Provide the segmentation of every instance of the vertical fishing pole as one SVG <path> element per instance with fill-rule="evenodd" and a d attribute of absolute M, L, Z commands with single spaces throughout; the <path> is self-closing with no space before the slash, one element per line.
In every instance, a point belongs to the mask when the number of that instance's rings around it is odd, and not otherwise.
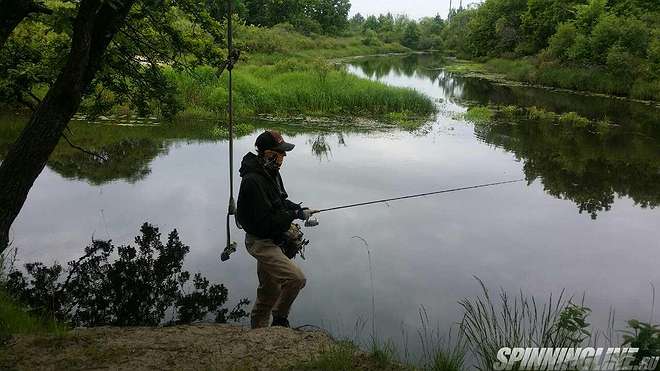
<path fill-rule="evenodd" d="M 228 113 L 229 152 L 229 191 L 230 195 L 226 220 L 226 233 L 227 237 L 226 246 L 221 255 L 221 260 L 224 261 L 228 260 L 231 253 L 236 251 L 236 242 L 231 242 L 230 225 L 230 217 L 235 214 L 236 209 L 233 191 L 233 107 L 232 84 L 232 72 L 234 64 L 238 60 L 233 48 L 232 16 L 233 10 L 233 0 L 228 0 L 227 21 L 227 55 L 226 68 L 228 71 L 228 105 L 227 109 Z"/>

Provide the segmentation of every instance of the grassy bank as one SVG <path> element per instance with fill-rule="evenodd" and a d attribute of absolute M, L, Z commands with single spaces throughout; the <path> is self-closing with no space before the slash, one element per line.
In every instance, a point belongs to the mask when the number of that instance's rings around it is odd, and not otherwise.
<path fill-rule="evenodd" d="M 343 37 L 330 37 L 321 35 L 305 36 L 284 25 L 268 28 L 241 25 L 236 31 L 237 47 L 241 52 L 241 59 L 234 70 L 235 113 L 240 117 L 250 117 L 265 114 L 287 117 L 294 115 L 325 116 L 345 115 L 378 118 L 398 124 L 402 122 L 408 124 L 437 111 L 431 99 L 411 89 L 393 87 L 377 82 L 361 79 L 345 72 L 342 67 L 329 63 L 328 59 L 362 55 L 410 51 L 398 44 L 375 43 L 367 46 L 359 36 Z M 177 90 L 177 100 L 183 110 L 176 116 L 180 119 L 190 119 L 216 117 L 224 114 L 228 98 L 227 85 L 227 73 L 217 76 L 214 68 L 207 66 L 184 72 L 165 67 L 165 75 Z M 393 116 L 397 120 L 387 120 Z"/>
<path fill-rule="evenodd" d="M 8 336 L 20 334 L 62 334 L 66 332 L 66 327 L 52 320 L 39 318 L 27 313 L 24 307 L 7 295 L 3 288 L 0 288 L 0 342 Z"/>
<path fill-rule="evenodd" d="M 601 68 L 568 67 L 553 63 L 542 63 L 535 58 L 517 59 L 509 59 L 495 58 L 482 63 L 474 61 L 461 61 L 447 66 L 446 70 L 457 73 L 477 75 L 494 80 L 507 80 L 577 91 L 624 97 L 640 100 L 655 101 L 660 101 L 660 80 L 649 80 L 642 78 L 632 79 L 625 76 L 615 75 Z"/>
<path fill-rule="evenodd" d="M 388 86 L 380 83 L 359 78 L 349 74 L 342 69 L 333 68 L 322 62 L 311 63 L 295 62 L 292 58 L 269 65 L 246 65 L 236 71 L 234 78 L 234 99 L 237 115 L 247 117 L 262 114 L 273 114 L 279 116 L 287 116 L 300 114 L 316 116 L 331 115 L 380 116 L 392 113 L 399 113 L 411 118 L 425 116 L 435 112 L 435 106 L 429 98 L 413 90 Z M 227 88 L 227 74 L 216 77 L 213 68 L 201 68 L 195 69 L 194 74 L 181 73 L 168 70 L 167 75 L 176 83 L 184 109 L 179 117 L 190 118 L 207 117 L 224 114 L 228 95 Z"/>

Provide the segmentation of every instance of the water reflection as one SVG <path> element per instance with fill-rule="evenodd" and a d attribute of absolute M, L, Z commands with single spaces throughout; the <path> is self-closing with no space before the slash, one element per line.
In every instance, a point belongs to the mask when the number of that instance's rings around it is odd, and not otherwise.
<path fill-rule="evenodd" d="M 572 201 L 578 206 L 579 213 L 587 213 L 594 220 L 600 212 L 611 210 L 616 198 L 629 197 L 642 208 L 659 206 L 660 200 L 660 109 L 623 100 L 573 94 L 529 87 L 500 85 L 476 78 L 469 78 L 443 71 L 441 67 L 443 61 L 432 55 L 413 55 L 407 56 L 358 61 L 352 64 L 353 71 L 364 76 L 399 85 L 405 76 L 405 85 L 455 104 L 443 108 L 460 112 L 463 105 L 514 105 L 526 107 L 536 106 L 559 113 L 572 111 L 593 119 L 608 119 L 620 125 L 611 126 L 605 133 L 595 133 L 580 129 L 528 121 L 506 124 L 478 125 L 474 128 L 477 138 L 513 153 L 524 165 L 525 176 L 529 182 L 540 178 L 546 192 L 555 197 Z"/>
<path fill-rule="evenodd" d="M 559 113 L 574 111 L 583 116 L 595 119 L 607 118 L 613 122 L 644 129 L 660 136 L 660 109 L 656 106 L 599 96 L 590 96 L 555 90 L 525 86 L 509 86 L 490 82 L 486 80 L 443 71 L 442 66 L 452 61 L 445 61 L 441 56 L 429 54 L 414 54 L 403 57 L 371 58 L 351 62 L 351 67 L 364 76 L 374 79 L 395 82 L 398 75 L 416 79 L 411 86 L 443 99 L 478 104 L 516 105 L 526 107 L 533 106 L 542 107 L 547 110 Z M 431 89 L 423 87 L 429 83 L 435 88 Z"/>
<path fill-rule="evenodd" d="M 572 129 L 561 125 L 543 124 L 532 122 L 525 122 L 518 124 L 500 124 L 478 125 L 475 129 L 476 135 L 487 143 L 495 145 L 513 153 L 524 163 L 525 178 L 530 182 L 540 177 L 546 192 L 556 197 L 575 202 L 580 213 L 586 212 L 595 220 L 599 212 L 610 210 L 616 198 L 629 197 L 639 206 L 652 208 L 660 205 L 660 147 L 655 139 L 643 136 L 631 135 L 621 128 L 613 129 L 602 135 L 595 134 L 582 129 Z"/>

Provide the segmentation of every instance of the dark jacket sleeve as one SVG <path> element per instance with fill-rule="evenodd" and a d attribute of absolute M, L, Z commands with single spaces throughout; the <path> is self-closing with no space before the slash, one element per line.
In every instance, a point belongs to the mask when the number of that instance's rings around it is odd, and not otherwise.
<path fill-rule="evenodd" d="M 300 204 L 295 203 L 287 199 L 285 201 L 284 199 L 285 207 L 286 209 L 296 211 L 300 209 L 302 209 L 301 208 Z"/>
<path fill-rule="evenodd" d="M 242 180 L 239 192 L 237 210 L 239 221 L 243 226 L 247 232 L 262 238 L 276 238 L 288 230 L 295 217 L 295 213 L 288 209 L 274 207 L 268 198 L 265 190 L 262 189 L 258 181 L 251 177 L 247 177 Z"/>

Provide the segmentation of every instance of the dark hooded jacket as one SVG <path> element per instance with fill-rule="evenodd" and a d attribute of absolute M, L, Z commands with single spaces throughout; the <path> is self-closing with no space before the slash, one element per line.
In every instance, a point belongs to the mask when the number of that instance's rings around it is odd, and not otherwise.
<path fill-rule="evenodd" d="M 268 238 L 276 240 L 280 239 L 283 233 L 289 229 L 290 225 L 297 215 L 301 205 L 289 201 L 279 172 L 272 174 L 265 169 L 257 155 L 249 152 L 243 158 L 239 172 L 242 178 L 237 203 L 236 219 L 246 232 L 259 238 Z"/>

